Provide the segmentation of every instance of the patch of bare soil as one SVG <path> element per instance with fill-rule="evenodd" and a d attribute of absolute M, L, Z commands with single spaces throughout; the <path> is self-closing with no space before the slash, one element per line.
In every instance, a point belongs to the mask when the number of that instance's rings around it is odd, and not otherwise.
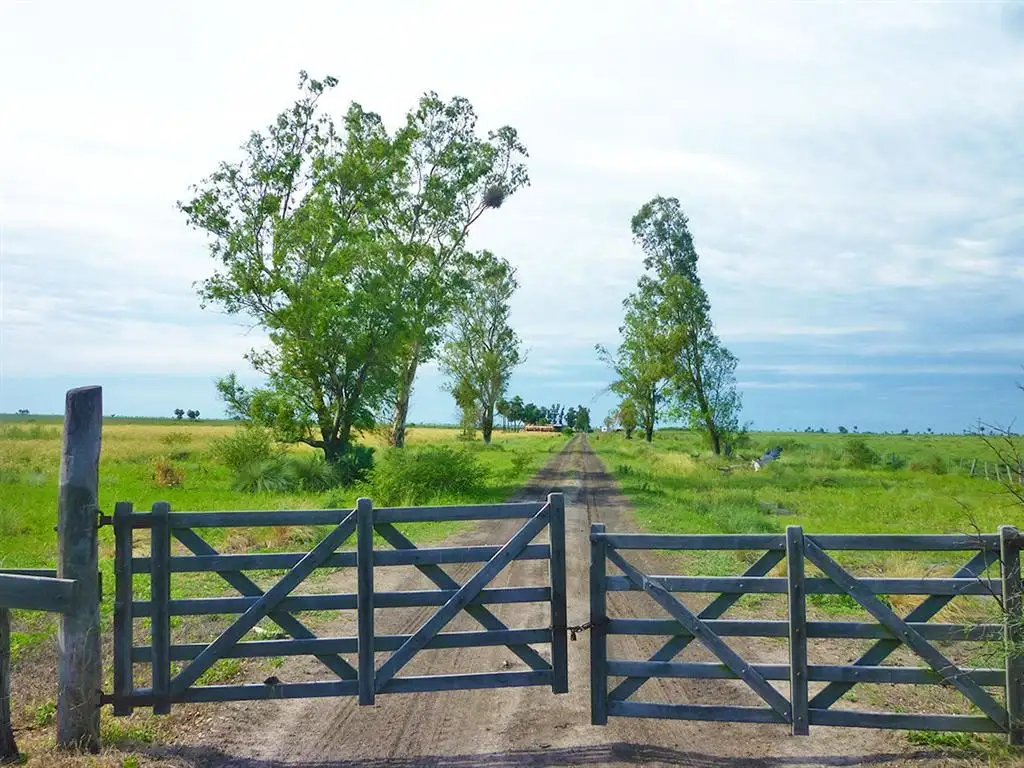
<path fill-rule="evenodd" d="M 543 688 L 381 695 L 374 706 L 360 707 L 354 698 L 281 701 L 233 705 L 207 705 L 194 711 L 193 726 L 177 744 L 148 753 L 148 761 L 185 768 L 265 768 L 300 765 L 316 768 L 405 768 L 415 766 L 489 767 L 650 765 L 701 768 L 772 766 L 961 766 L 969 763 L 909 747 L 901 734 L 855 729 L 813 728 L 810 737 L 792 737 L 787 726 L 612 718 L 605 727 L 590 726 L 588 634 L 569 644 L 570 693 L 558 696 Z M 610 530 L 627 531 L 636 528 L 630 506 L 584 438 L 575 440 L 520 493 L 519 499 L 539 499 L 552 490 L 566 492 L 569 624 L 581 624 L 588 619 L 589 524 L 603 520 Z M 526 668 L 509 650 L 500 648 L 422 651 L 402 675 L 433 675 Z M 633 699 L 683 703 L 759 704 L 749 689 L 734 681 L 650 680 Z M 376 620 L 379 633 L 409 633 L 423 624 L 435 608 L 378 610 Z M 549 616 L 546 604 L 495 606 L 493 611 L 513 628 L 548 626 Z M 431 588 L 425 577 L 410 567 L 378 568 L 375 577 L 377 591 Z M 453 545 L 502 544 L 516 530 L 516 523 L 485 523 L 449 541 Z M 545 585 L 548 567 L 541 561 L 512 564 L 492 586 Z M 609 614 L 618 618 L 661 615 L 645 596 L 634 593 L 609 594 Z M 750 661 L 786 661 L 785 644 L 730 639 L 733 648 Z M 617 658 L 645 659 L 659 646 L 659 638 L 615 638 L 609 654 Z M 325 677 L 316 660 L 292 660 L 276 674 L 284 682 Z M 355 635 L 354 615 L 343 615 L 329 627 L 335 636 Z M 479 568 L 479 563 L 445 569 L 461 584 Z M 629 558 L 646 572 L 665 573 L 656 557 L 639 558 Z M 468 616 L 462 614 L 445 631 L 479 629 Z M 695 644 L 680 659 L 708 658 Z M 339 587 L 355 588 L 341 579 Z"/>

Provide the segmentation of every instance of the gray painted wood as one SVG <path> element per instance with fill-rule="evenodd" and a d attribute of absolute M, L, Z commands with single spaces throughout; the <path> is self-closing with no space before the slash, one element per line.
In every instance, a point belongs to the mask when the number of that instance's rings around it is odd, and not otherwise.
<path fill-rule="evenodd" d="M 791 721 L 791 704 L 734 651 L 716 635 L 699 619 L 667 590 L 655 581 L 646 576 L 643 580 L 644 589 L 657 603 L 690 630 L 702 644 L 725 664 L 787 722 Z"/>
<path fill-rule="evenodd" d="M 792 735 L 809 735 L 808 706 L 808 675 L 807 628 L 804 556 L 804 538 L 802 528 L 798 526 L 788 526 L 786 533 L 786 544 L 789 620 L 790 686 L 790 698 L 792 710 Z"/>
<path fill-rule="evenodd" d="M 549 574 L 551 593 L 550 611 L 552 632 L 551 658 L 552 662 L 552 691 L 556 694 L 568 693 L 567 606 L 567 592 L 564 495 L 560 493 L 553 493 L 548 495 L 548 503 L 550 518 L 548 527 L 550 547 Z"/>
<path fill-rule="evenodd" d="M 786 719 L 775 710 L 768 708 L 740 706 L 653 703 L 625 701 L 610 701 L 608 705 L 608 714 L 612 716 L 707 721 L 760 723 L 787 723 Z"/>
<path fill-rule="evenodd" d="M 452 598 L 421 626 L 419 630 L 380 667 L 377 673 L 377 690 L 395 676 L 427 642 L 454 618 L 485 585 L 518 556 L 530 541 L 547 526 L 550 518 L 549 509 L 546 507 L 531 519 L 470 579 L 464 584 Z"/>
<path fill-rule="evenodd" d="M 8 574 L 0 574 L 0 607 L 11 609 L 32 610 L 61 613 L 65 613 L 75 608 L 77 589 L 77 582 L 73 580 L 33 576 Z"/>
<path fill-rule="evenodd" d="M 115 546 L 114 566 L 115 584 L 115 593 L 113 609 L 113 692 L 119 698 L 130 697 L 134 687 L 132 651 L 134 644 L 133 621 L 133 576 L 131 568 L 133 544 L 133 530 L 129 522 L 134 506 L 129 502 L 117 502 L 115 508 L 113 518 Z M 132 715 L 133 707 L 116 700 L 112 711 L 115 716 Z"/>
<path fill-rule="evenodd" d="M 951 639 L 934 634 L 936 626 L 925 624 L 952 600 L 952 596 L 930 596 L 924 600 L 906 616 L 905 621 L 920 634 L 927 639 Z M 854 662 L 854 666 L 879 664 L 901 646 L 902 642 L 886 630 L 885 638 L 876 643 Z M 810 707 L 825 710 L 840 699 L 853 685 L 846 683 L 830 683 L 811 699 Z M 987 551 L 978 553 L 954 573 L 954 577 L 959 578 L 975 577 L 982 573 L 998 559 L 996 555 Z M 974 640 L 974 632 L 979 640 L 991 640 L 991 628 L 995 625 L 984 625 L 969 631 L 962 630 L 964 636 L 971 636 Z"/>
<path fill-rule="evenodd" d="M 37 569 L 31 568 L 27 569 L 7 568 L 0 568 L 0 575 L 13 575 L 32 576 L 46 578 L 57 578 L 57 569 Z"/>
<path fill-rule="evenodd" d="M 150 530 L 152 566 L 150 579 L 151 595 L 151 644 L 152 652 L 151 671 L 154 714 L 170 714 L 170 648 L 171 642 L 169 605 L 171 585 L 168 564 L 171 548 L 171 534 L 166 520 L 171 506 L 165 502 L 158 502 L 153 505 L 151 513 L 152 525 Z"/>
<path fill-rule="evenodd" d="M 314 597 L 306 598 L 288 598 L 280 603 L 276 609 L 268 614 L 268 619 L 274 623 L 293 638 L 301 640 L 315 639 L 316 635 L 297 619 L 290 615 L 284 607 L 288 600 L 306 600 Z M 245 606 L 240 610 L 230 612 L 245 613 L 263 594 L 263 590 L 254 582 L 240 573 L 224 572 L 219 574 L 225 582 L 247 597 L 239 598 L 225 598 L 225 600 L 247 600 Z M 191 551 L 197 554 L 216 555 L 216 550 L 194 532 L 189 530 L 174 530 L 173 535 Z M 357 672 L 345 659 L 335 655 L 318 655 L 318 660 L 343 680 L 356 680 Z M 145 613 L 139 607 L 143 603 L 136 603 L 136 614 L 141 616 Z M 341 596 L 353 598 L 349 608 L 356 608 L 355 596 Z M 306 610 L 315 610 L 319 607 L 311 604 Z M 172 607 L 176 602 L 187 603 L 191 601 L 171 601 Z"/>
<path fill-rule="evenodd" d="M 70 389 L 66 395 L 59 487 L 57 531 L 58 535 L 58 577 L 78 582 L 77 598 L 72 609 L 60 615 L 58 639 L 60 654 L 58 663 L 57 742 L 59 747 L 98 751 L 100 746 L 100 708 L 99 693 L 103 685 L 100 634 L 100 603 L 97 535 L 98 521 L 98 481 L 102 426 L 102 389 L 97 386 Z"/>
<path fill-rule="evenodd" d="M 946 683 L 940 674 L 929 668 L 919 667 L 897 667 L 891 666 L 857 667 L 842 665 L 807 665 L 807 679 L 811 681 L 845 681 L 857 683 L 922 684 L 940 685 Z M 635 676 L 645 678 L 722 679 L 738 679 L 737 675 L 724 664 L 701 662 L 660 662 L 611 660 L 607 665 L 609 676 Z M 981 669 L 965 669 L 961 671 L 980 685 L 995 687 L 1001 687 L 1005 681 L 1004 669 L 985 668 Z M 767 680 L 790 681 L 790 664 L 752 664 L 753 668 Z"/>
<path fill-rule="evenodd" d="M 1018 530 L 1011 526 L 1002 526 L 1000 530 L 1001 548 L 1001 575 L 1004 599 L 1003 604 L 1005 628 L 1006 660 L 1005 699 L 1010 727 L 1007 739 L 1011 745 L 1024 745 L 1024 610 L 1022 604 L 1021 548 L 1024 543 Z"/>
<path fill-rule="evenodd" d="M 999 596 L 1002 588 L 1000 582 L 992 579 L 972 578 L 858 578 L 858 583 L 863 589 L 875 594 L 947 595 L 952 596 L 965 595 Z M 788 590 L 787 579 L 780 577 L 740 577 L 651 575 L 665 589 L 671 592 L 752 593 L 786 594 Z M 821 578 L 809 578 L 805 580 L 806 594 L 842 594 L 843 590 L 830 580 Z M 636 591 L 635 584 L 625 577 L 613 576 L 606 579 L 608 591 Z"/>
<path fill-rule="evenodd" d="M 1004 634 L 1003 624 L 960 625 L 955 624 L 911 622 L 908 624 L 928 640 L 1002 641 Z M 894 639 L 895 635 L 883 625 L 867 623 L 827 621 L 808 621 L 807 634 L 809 638 L 872 639 Z M 707 620 L 707 624 L 720 636 L 765 637 L 788 638 L 788 621 L 777 620 Z M 692 637 L 687 629 L 673 619 L 610 619 L 607 628 L 608 635 L 652 635 Z"/>
<path fill-rule="evenodd" d="M 606 527 L 604 523 L 591 523 L 591 533 L 589 585 L 590 595 L 590 621 L 592 625 L 590 633 L 590 678 L 591 700 L 591 721 L 593 725 L 606 725 L 608 714 L 608 669 L 607 640 L 607 601 L 605 588 L 607 543 L 603 535 Z"/>
<path fill-rule="evenodd" d="M 224 652 L 222 658 L 253 658 L 304 655 L 320 655 L 358 652 L 358 638 L 352 637 L 330 638 L 332 637 L 303 640 L 276 640 L 240 642 Z M 532 643 L 550 643 L 551 629 L 500 630 L 498 631 L 469 631 L 440 633 L 427 644 L 426 649 L 448 649 Z M 372 639 L 374 651 L 395 651 L 410 638 L 410 634 L 399 635 L 378 635 Z M 175 661 L 186 661 L 194 659 L 208 645 L 204 643 L 171 645 L 171 658 Z M 132 657 L 135 662 L 145 663 L 151 660 L 151 651 L 149 647 L 140 646 L 133 649 Z"/>
<path fill-rule="evenodd" d="M 807 534 L 821 549 L 830 550 L 891 551 L 976 551 L 982 549 L 998 551 L 999 540 L 997 535 L 952 534 L 946 535 L 911 534 Z M 711 550 L 785 550 L 785 536 L 777 534 L 711 534 L 689 535 L 654 534 L 604 534 L 608 545 L 618 549 Z"/>
<path fill-rule="evenodd" d="M 829 556 L 811 541 L 805 541 L 805 556 L 834 581 L 873 616 L 900 638 L 951 685 L 958 690 L 997 724 L 1008 731 L 1006 710 L 972 680 L 962 675 L 960 670 L 934 646 L 908 625 L 886 605 L 861 585 L 860 580 L 853 578 Z"/>
<path fill-rule="evenodd" d="M 173 529 L 195 529 L 217 527 L 257 527 L 291 525 L 333 525 L 351 510 L 347 509 L 283 510 L 184 512 L 171 512 L 169 523 Z M 375 518 L 378 523 L 455 521 L 499 519 L 525 519 L 533 516 L 544 504 L 537 502 L 524 503 L 401 508 L 375 508 Z M 148 515 L 141 513 L 133 516 L 133 526 L 145 529 L 150 524 Z"/>
<path fill-rule="evenodd" d="M 298 683 L 223 685 L 190 687 L 170 697 L 173 703 L 201 703 L 351 696 L 358 696 L 358 682 L 354 680 L 340 681 L 322 681 Z M 383 693 L 412 693 L 436 691 L 486 689 L 528 686 L 551 686 L 551 671 L 526 671 L 524 672 L 478 673 L 421 677 L 414 676 L 394 678 L 383 686 Z M 150 706 L 155 699 L 149 689 L 139 689 L 130 701 L 134 707 Z M 104 695 L 102 699 L 106 703 L 111 703 L 113 697 Z"/>
<path fill-rule="evenodd" d="M 721 630 L 732 622 L 720 622 L 706 621 L 718 618 L 740 599 L 741 594 L 721 594 L 696 615 L 711 626 L 718 635 L 737 634 Z M 648 661 L 654 662 L 667 662 L 674 658 L 692 642 L 694 636 L 688 634 L 678 634 L 664 644 Z M 761 576 L 767 573 L 784 558 L 784 552 L 774 550 L 765 553 L 747 569 L 743 576 Z M 641 676 L 630 676 L 617 685 L 609 694 L 610 698 L 623 700 L 627 699 L 641 687 L 648 678 Z M 779 629 L 786 630 L 788 626 L 786 622 L 777 622 Z M 679 630 L 684 628 L 677 622 L 672 622 Z"/>
<path fill-rule="evenodd" d="M 175 556 L 170 559 L 170 572 L 227 572 L 231 571 L 289 569 L 293 567 L 305 557 L 307 553 L 290 553 L 240 554 L 201 556 Z M 381 566 L 447 564 L 474 562 L 486 562 L 499 550 L 498 546 L 420 548 L 413 551 L 395 551 L 379 550 L 374 552 L 374 565 Z M 357 567 L 357 556 L 355 551 L 334 553 L 320 564 L 319 568 Z M 548 544 L 533 544 L 524 550 L 519 560 L 546 560 L 550 556 Z M 133 559 L 133 569 L 140 573 L 148 572 L 151 567 L 151 558 L 142 557 Z"/>
<path fill-rule="evenodd" d="M 13 762 L 19 761 L 19 754 L 13 730 L 11 711 L 11 683 L 10 674 L 11 646 L 10 613 L 7 607 L 0 607 L 0 763 Z"/>
<path fill-rule="evenodd" d="M 484 598 L 485 594 L 502 592 L 510 588 L 483 589 L 471 599 L 465 609 L 466 613 L 488 630 L 497 631 L 508 631 L 507 625 L 480 603 L 487 602 Z M 435 565 L 421 565 L 416 568 L 441 589 L 436 594 L 444 598 L 439 602 L 430 604 L 444 605 L 453 598 L 462 586 L 442 569 Z M 551 669 L 550 664 L 536 651 L 527 645 L 513 643 L 507 648 L 532 669 L 538 671 Z M 415 549 L 415 544 L 390 524 L 377 524 L 376 531 L 395 549 Z M 544 601 L 550 600 L 550 587 L 543 588 L 511 588 L 515 590 L 523 590 L 524 596 L 533 590 L 542 589 L 545 596 Z M 389 593 L 383 593 L 376 596 L 377 603 L 382 606 L 389 597 Z M 390 593 L 395 596 L 409 593 Z"/>
<path fill-rule="evenodd" d="M 229 627 L 225 630 L 171 682 L 171 689 L 176 695 L 191 685 L 219 658 L 222 652 L 236 643 L 300 584 L 338 547 L 348 539 L 357 528 L 354 510 L 332 531 L 278 581 L 274 586 L 269 589 L 243 614 Z"/>
<path fill-rule="evenodd" d="M 375 700 L 374 609 L 374 512 L 371 501 L 366 498 L 360 498 L 357 503 L 357 582 L 358 586 L 357 609 L 359 705 L 372 705 Z"/>
<path fill-rule="evenodd" d="M 251 597 L 186 598 L 170 600 L 170 612 L 172 616 L 189 615 L 242 614 L 258 599 L 258 595 Z M 442 606 L 458 589 L 440 589 L 436 590 L 416 590 L 374 593 L 375 608 L 415 607 L 433 605 Z M 291 612 L 331 610 L 356 610 L 358 596 L 354 593 L 303 595 L 286 598 L 279 605 L 279 611 Z M 550 602 L 550 587 L 503 587 L 482 590 L 474 604 L 544 603 Z M 149 601 L 135 601 L 133 609 L 135 617 L 148 617 L 151 605 Z"/>
<path fill-rule="evenodd" d="M 917 714 L 861 711 L 857 710 L 821 710 L 812 708 L 809 712 L 811 725 L 819 725 L 883 729 L 981 732 L 1002 732 L 1002 728 L 987 717 L 956 715 Z"/>

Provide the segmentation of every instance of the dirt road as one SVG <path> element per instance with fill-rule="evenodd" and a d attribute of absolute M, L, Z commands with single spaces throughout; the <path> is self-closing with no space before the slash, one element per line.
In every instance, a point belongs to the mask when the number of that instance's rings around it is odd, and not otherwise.
<path fill-rule="evenodd" d="M 164 764 L 194 767 L 265 768 L 295 764 L 320 768 L 404 768 L 414 766 L 584 766 L 654 765 L 700 767 L 910 765 L 964 765 L 910 749 L 899 735 L 864 730 L 813 728 L 811 737 L 793 738 L 785 726 L 613 719 L 604 728 L 589 725 L 589 636 L 569 644 L 569 694 L 555 696 L 547 687 L 379 696 L 374 707 L 359 707 L 353 698 L 290 701 L 209 707 L 189 737 L 192 742 L 161 751 Z M 583 623 L 588 618 L 588 534 L 591 521 L 605 521 L 610 529 L 625 531 L 634 527 L 629 506 L 584 439 L 577 439 L 541 471 L 519 497 L 534 500 L 558 489 L 566 493 L 569 624 Z M 506 648 L 424 651 L 401 674 L 434 674 L 526 668 Z M 723 692 L 734 703 L 757 703 L 749 691 L 728 681 L 715 681 L 716 689 L 703 682 L 650 680 L 635 697 L 644 700 L 723 704 Z M 512 627 L 543 627 L 550 622 L 546 604 L 494 606 L 494 611 Z M 435 609 L 378 610 L 378 632 L 413 632 Z M 492 586 L 545 585 L 547 577 L 546 562 L 515 563 Z M 411 568 L 378 569 L 377 590 L 430 588 L 427 579 Z M 452 541 L 467 545 L 502 543 L 515 531 L 515 523 L 485 523 Z M 659 615 L 635 593 L 609 594 L 609 614 L 618 617 Z M 616 638 L 615 657 L 644 659 L 655 649 L 658 638 Z M 287 681 L 325 677 L 314 661 L 297 661 L 285 666 L 278 676 Z M 331 629 L 339 635 L 355 635 L 354 617 L 345 617 Z M 480 564 L 446 568 L 460 582 L 468 579 Z M 480 628 L 463 614 L 446 631 Z M 656 562 L 634 560 L 658 573 Z M 785 653 L 784 645 L 768 654 Z M 733 644 L 742 654 L 752 650 Z"/>

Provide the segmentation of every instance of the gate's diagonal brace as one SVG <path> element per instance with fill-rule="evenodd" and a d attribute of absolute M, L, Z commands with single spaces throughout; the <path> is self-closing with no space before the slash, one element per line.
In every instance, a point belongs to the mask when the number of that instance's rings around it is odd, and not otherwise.
<path fill-rule="evenodd" d="M 468 581 L 423 625 L 401 645 L 378 670 L 375 682 L 375 690 L 380 691 L 383 685 L 393 679 L 399 670 L 403 667 L 462 610 L 466 607 L 495 576 L 517 557 L 548 523 L 550 515 L 550 508 L 546 506 L 532 518 Z"/>
<path fill-rule="evenodd" d="M 643 589 L 671 615 L 685 627 L 710 651 L 716 656 L 735 674 L 753 690 L 788 723 L 792 722 L 791 704 L 758 672 L 735 652 L 665 588 L 659 583 L 644 576 Z"/>
<path fill-rule="evenodd" d="M 864 608 L 884 626 L 911 648 L 947 682 L 954 686 L 990 718 L 1004 729 L 1008 729 L 1008 716 L 1006 711 L 984 690 L 909 625 L 808 538 L 805 542 L 805 556 L 828 577 Z"/>
<path fill-rule="evenodd" d="M 666 642 L 656 653 L 649 658 L 649 662 L 668 662 L 674 658 L 693 641 L 693 635 L 679 635 Z M 718 596 L 696 615 L 703 620 L 719 618 L 733 605 L 739 600 L 742 595 L 726 593 Z M 764 576 L 786 556 L 783 550 L 772 550 L 765 553 L 743 573 L 743 576 L 752 577 Z M 609 700 L 625 700 L 644 685 L 651 677 L 628 677 L 618 684 L 608 695 Z M 607 551 L 607 557 L 625 572 L 632 566 L 615 550 L 610 547 Z M 642 573 L 639 580 L 631 579 L 642 590 Z"/>
<path fill-rule="evenodd" d="M 483 605 L 470 604 L 464 610 L 487 630 L 496 631 L 508 630 L 508 626 Z M 462 586 L 438 565 L 416 565 L 417 569 L 433 582 L 439 589 L 452 590 L 459 590 Z M 528 645 L 509 645 L 508 649 L 535 671 L 549 671 L 552 667 L 540 654 Z M 390 524 L 377 524 L 374 529 L 393 547 L 401 550 L 417 549 L 416 545 Z"/>
<path fill-rule="evenodd" d="M 874 644 L 859 658 L 854 662 L 852 666 L 877 666 L 901 646 L 902 641 L 894 639 L 881 639 Z M 940 595 L 933 595 L 926 598 L 906 616 L 905 622 L 927 622 L 952 600 L 954 596 Z M 811 699 L 809 707 L 813 709 L 828 709 L 846 693 L 854 687 L 857 683 L 845 682 L 830 682 Z M 978 553 L 953 574 L 953 578 L 966 578 L 977 577 L 998 560 L 998 554 L 985 550 Z"/>
<path fill-rule="evenodd" d="M 268 590 L 228 628 L 199 654 L 180 674 L 171 681 L 170 691 L 172 695 L 181 693 L 196 681 L 226 650 L 234 645 L 334 552 L 356 530 L 356 513 L 352 510 L 341 523 L 295 565 L 272 587 Z"/>
<path fill-rule="evenodd" d="M 267 617 L 294 639 L 316 639 L 316 635 L 290 613 L 278 610 L 269 612 Z M 213 556 L 220 553 L 191 529 L 172 529 L 173 535 L 194 554 L 200 556 Z M 225 571 L 216 573 L 244 597 L 260 597 L 265 593 L 258 585 L 242 573 Z M 345 659 L 337 655 L 320 655 L 315 657 L 342 679 L 357 679 L 357 672 Z"/>

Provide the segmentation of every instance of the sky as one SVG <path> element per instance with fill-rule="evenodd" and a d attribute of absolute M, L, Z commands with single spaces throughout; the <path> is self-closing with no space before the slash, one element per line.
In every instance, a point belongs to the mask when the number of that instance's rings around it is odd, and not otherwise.
<path fill-rule="evenodd" d="M 203 236 L 189 230 L 175 202 L 295 99 L 298 71 L 340 80 L 324 103 L 336 115 L 355 100 L 394 127 L 425 90 L 470 99 L 483 129 L 512 124 L 529 149 L 531 185 L 476 224 L 468 246 L 490 249 L 515 264 L 520 284 L 511 317 L 529 355 L 510 386 L 527 401 L 588 405 L 598 422 L 614 404 L 594 344 L 616 345 L 624 298 L 642 271 L 642 254 L 630 239 L 629 218 L 656 194 L 677 197 L 688 215 L 719 336 L 737 356 L 744 419 L 756 429 L 856 426 L 861 430 L 963 431 L 979 419 L 1008 426 L 1024 410 L 1024 248 L 1024 3 L 585 2 L 490 4 L 434 0 L 427 2 L 94 2 L 0 0 L 0 411 L 61 412 L 66 388 L 100 383 L 108 415 L 168 415 L 177 407 L 220 414 L 213 379 L 233 370 L 252 382 L 242 355 L 265 340 L 240 320 L 200 308 L 193 285 L 214 268 Z M 415 422 L 452 422 L 455 408 L 436 369 L 428 365 L 417 381 L 410 418 Z"/>

